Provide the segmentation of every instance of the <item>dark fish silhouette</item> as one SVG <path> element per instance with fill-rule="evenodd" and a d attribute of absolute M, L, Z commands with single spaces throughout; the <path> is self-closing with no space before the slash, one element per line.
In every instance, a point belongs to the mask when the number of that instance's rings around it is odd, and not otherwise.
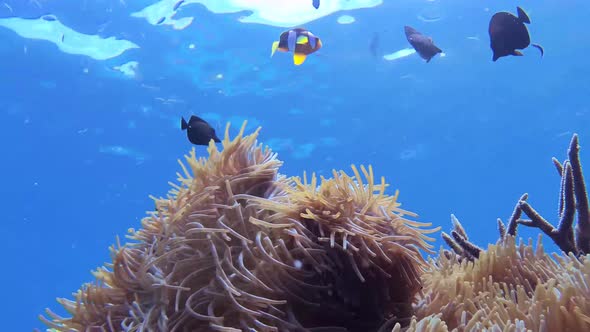
<path fill-rule="evenodd" d="M 293 51 L 294 55 L 293 59 L 295 65 L 301 65 L 309 54 L 314 53 L 322 47 L 322 43 L 320 39 L 307 30 L 300 28 L 296 28 L 283 32 L 280 36 L 278 41 L 272 43 L 271 58 L 276 51 L 286 52 Z"/>
<path fill-rule="evenodd" d="M 378 54 L 380 41 L 379 40 L 379 33 L 375 32 L 369 43 L 369 50 L 372 55 L 372 56 L 376 57 Z"/>
<path fill-rule="evenodd" d="M 525 24 L 531 24 L 530 18 L 522 8 L 517 7 L 517 11 L 518 17 L 508 12 L 499 12 L 493 15 L 490 21 L 489 26 L 490 46 L 493 52 L 493 56 L 492 60 L 495 61 L 502 57 L 510 55 L 519 56 L 524 55 L 519 50 L 527 48 L 530 43 L 530 37 L 529 32 Z M 535 44 L 531 44 L 541 52 L 542 57 L 544 53 L 542 46 Z"/>
<path fill-rule="evenodd" d="M 432 38 L 425 36 L 413 28 L 409 26 L 405 26 L 404 28 L 406 36 L 408 41 L 420 56 L 428 62 L 437 54 L 442 52 L 442 50 L 436 46 L 433 42 Z"/>
<path fill-rule="evenodd" d="M 204 120 L 194 115 L 190 118 L 188 124 L 182 116 L 181 121 L 181 130 L 187 130 L 187 136 L 190 142 L 196 145 L 208 145 L 212 138 L 217 144 L 221 141 L 217 136 L 214 129 Z"/>
<path fill-rule="evenodd" d="M 318 9 L 320 5 L 320 0 L 313 0 L 313 7 L 316 9 Z"/>
<path fill-rule="evenodd" d="M 183 4 L 185 0 L 181 0 L 177 2 L 176 2 L 174 6 L 173 7 L 173 11 L 177 11 L 179 7 Z"/>

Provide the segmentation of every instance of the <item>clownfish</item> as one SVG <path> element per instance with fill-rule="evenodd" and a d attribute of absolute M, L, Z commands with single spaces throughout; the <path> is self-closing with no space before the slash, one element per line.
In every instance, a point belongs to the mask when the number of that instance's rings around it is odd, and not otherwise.
<path fill-rule="evenodd" d="M 314 53 L 322 47 L 322 43 L 320 39 L 311 33 L 311 32 L 301 28 L 295 28 L 281 33 L 279 40 L 274 42 L 273 41 L 271 57 L 273 56 L 276 51 L 287 52 L 291 51 L 294 53 L 293 60 L 295 65 L 301 65 L 309 54 Z"/>

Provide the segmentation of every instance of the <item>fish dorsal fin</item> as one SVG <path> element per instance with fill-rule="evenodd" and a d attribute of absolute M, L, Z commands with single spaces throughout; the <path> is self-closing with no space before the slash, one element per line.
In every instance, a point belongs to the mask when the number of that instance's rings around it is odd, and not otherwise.
<path fill-rule="evenodd" d="M 309 40 L 307 36 L 301 35 L 297 37 L 296 44 L 307 44 Z"/>
<path fill-rule="evenodd" d="M 279 41 L 274 41 L 272 45 L 271 53 L 271 57 L 273 56 L 278 48 L 279 44 Z"/>
<path fill-rule="evenodd" d="M 302 53 L 294 53 L 293 60 L 295 65 L 300 65 L 305 61 L 306 57 L 306 55 Z"/>
<path fill-rule="evenodd" d="M 521 7 L 517 7 L 518 20 L 523 23 L 529 24 L 531 23 L 530 19 L 527 14 Z"/>
<path fill-rule="evenodd" d="M 193 115 L 192 115 L 189 121 L 189 124 L 191 124 L 195 122 L 198 122 L 207 123 L 206 121 L 197 116 Z"/>

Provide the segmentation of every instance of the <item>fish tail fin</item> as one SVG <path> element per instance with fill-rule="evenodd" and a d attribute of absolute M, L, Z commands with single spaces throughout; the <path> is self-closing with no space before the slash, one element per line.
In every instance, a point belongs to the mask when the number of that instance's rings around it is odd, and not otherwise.
<path fill-rule="evenodd" d="M 185 117 L 181 117 L 181 130 L 186 130 L 188 128 L 188 124 L 184 118 Z"/>
<path fill-rule="evenodd" d="M 520 7 L 517 7 L 518 20 L 523 23 L 530 24 L 531 22 L 529 17 L 525 11 Z"/>
<path fill-rule="evenodd" d="M 545 56 L 544 55 L 544 49 L 541 45 L 537 44 L 531 44 L 531 45 L 539 50 L 541 54 L 541 57 Z"/>
<path fill-rule="evenodd" d="M 279 44 L 279 41 L 274 41 L 272 45 L 271 53 L 271 57 L 273 56 L 278 48 Z"/>

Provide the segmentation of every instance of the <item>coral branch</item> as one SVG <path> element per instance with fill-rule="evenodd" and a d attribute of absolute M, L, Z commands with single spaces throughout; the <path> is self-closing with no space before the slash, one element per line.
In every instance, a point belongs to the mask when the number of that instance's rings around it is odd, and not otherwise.
<path fill-rule="evenodd" d="M 456 215 L 451 214 L 451 219 L 454 227 L 451 232 L 451 236 L 444 232 L 442 232 L 442 238 L 460 258 L 464 258 L 472 261 L 478 258 L 480 253 L 482 249 L 473 243 L 468 240 L 467 234 L 461 224 L 455 216 Z"/>
<path fill-rule="evenodd" d="M 556 158 L 552 158 L 552 162 L 561 176 L 561 182 L 558 209 L 559 223 L 556 229 L 543 218 L 527 203 L 523 201 L 519 203 L 521 208 L 528 216 L 531 220 L 518 220 L 518 222 L 524 225 L 538 228 L 551 237 L 559 247 L 567 253 L 571 252 L 577 255 L 581 255 L 590 253 L 590 212 L 586 187 L 579 155 L 580 148 L 577 134 L 574 134 L 571 141 L 568 151 L 568 159 L 562 164 Z M 577 224 L 575 228 L 575 234 L 573 225 L 577 211 Z"/>
<path fill-rule="evenodd" d="M 572 138 L 568 152 L 568 156 L 572 167 L 574 191 L 578 216 L 578 222 L 576 228 L 576 244 L 579 250 L 584 253 L 590 253 L 590 211 L 588 201 L 588 196 L 579 155 L 580 148 L 578 140 L 578 135 L 574 134 Z"/>

